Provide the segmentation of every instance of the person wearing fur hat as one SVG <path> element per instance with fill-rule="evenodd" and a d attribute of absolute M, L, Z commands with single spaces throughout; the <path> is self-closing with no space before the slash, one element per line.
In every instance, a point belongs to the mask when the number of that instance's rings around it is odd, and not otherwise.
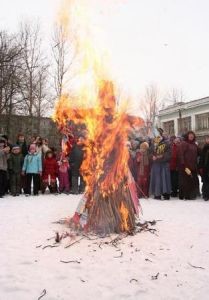
<path fill-rule="evenodd" d="M 52 151 L 50 150 L 48 150 L 45 155 L 45 158 L 43 163 L 43 167 L 42 186 L 42 193 L 44 194 L 47 187 L 48 187 L 51 193 L 56 193 L 57 191 L 56 179 L 58 176 L 58 165 L 55 157 Z"/>
<path fill-rule="evenodd" d="M 8 156 L 10 150 L 9 146 L 6 146 L 5 139 L 2 139 L 1 137 L 0 142 L 0 199 L 1 197 L 2 199 L 5 194 L 7 187 L 7 170 L 8 166 L 7 162 Z"/>
<path fill-rule="evenodd" d="M 26 191 L 25 189 L 26 196 L 32 195 L 31 194 L 31 185 L 33 179 L 33 189 L 34 195 L 38 195 L 39 190 L 40 186 L 40 175 L 42 175 L 42 159 L 40 155 L 36 151 L 36 146 L 35 144 L 31 144 L 29 148 L 29 151 L 24 160 L 24 162 L 22 170 L 22 174 L 25 175 L 26 175 Z"/>
<path fill-rule="evenodd" d="M 10 156 L 8 162 L 8 167 L 10 182 L 10 191 L 13 196 L 19 196 L 21 192 L 21 174 L 23 163 L 23 156 L 21 152 L 21 147 L 18 145 L 13 145 L 12 148 Z"/>
<path fill-rule="evenodd" d="M 150 170 L 149 151 L 149 145 L 147 142 L 143 142 L 140 144 L 140 148 L 138 152 L 137 150 L 136 156 L 137 168 L 136 167 L 137 179 L 137 183 L 138 197 L 140 198 L 144 198 L 144 197 L 148 198 L 149 196 L 149 182 Z"/>

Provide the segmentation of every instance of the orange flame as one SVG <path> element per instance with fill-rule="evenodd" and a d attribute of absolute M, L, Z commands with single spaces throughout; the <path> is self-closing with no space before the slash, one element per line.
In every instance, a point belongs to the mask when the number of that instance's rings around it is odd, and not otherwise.
<path fill-rule="evenodd" d="M 123 231 L 127 231 L 129 230 L 128 219 L 129 214 L 128 210 L 125 206 L 123 202 L 122 201 L 120 209 L 121 219 L 122 217 L 121 230 Z"/>
<path fill-rule="evenodd" d="M 57 104 L 55 110 L 54 119 L 60 128 L 67 128 L 68 121 L 73 120 L 75 124 L 85 124 L 87 129 L 87 137 L 85 143 L 85 158 L 81 167 L 81 171 L 86 184 L 86 188 L 85 192 L 87 200 L 87 205 L 91 206 L 96 196 L 98 190 L 104 199 L 110 196 L 124 184 L 125 186 L 129 170 L 128 166 L 129 152 L 126 146 L 129 131 L 132 125 L 136 124 L 136 118 L 131 118 L 125 112 L 116 108 L 116 99 L 113 81 L 102 79 L 107 77 L 103 68 L 104 62 L 102 61 L 103 55 L 99 56 L 98 53 L 88 39 L 89 34 L 85 34 L 88 30 L 87 24 L 81 20 L 84 28 L 80 28 L 77 38 L 80 46 L 79 50 L 83 52 L 81 63 L 80 73 L 82 80 L 85 73 L 88 84 L 80 88 L 77 94 L 76 101 L 67 95 L 62 95 Z M 122 231 L 128 231 L 128 210 L 122 201 L 119 211 L 122 220 L 121 227 Z M 81 15 L 83 18 L 83 13 L 76 15 L 76 10 L 71 10 L 71 15 L 69 20 L 73 18 L 73 21 L 78 23 Z M 72 6 L 77 4 L 83 1 L 77 1 L 69 0 Z M 142 119 L 137 118 L 137 125 L 143 125 Z M 63 22 L 65 26 L 68 19 L 65 13 Z M 112 199 L 112 201 L 119 201 L 119 199 Z M 94 105 L 88 105 L 90 103 Z"/>

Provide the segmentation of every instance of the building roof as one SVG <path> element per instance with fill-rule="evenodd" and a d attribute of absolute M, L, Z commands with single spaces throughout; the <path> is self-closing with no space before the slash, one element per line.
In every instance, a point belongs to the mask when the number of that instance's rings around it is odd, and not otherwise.
<path fill-rule="evenodd" d="M 209 96 L 207 97 L 206 97 L 199 99 L 187 102 L 178 102 L 174 104 L 167 107 L 166 108 L 159 111 L 159 116 L 160 116 L 171 113 L 181 110 L 187 109 L 191 109 L 197 107 L 207 104 L 209 104 Z"/>

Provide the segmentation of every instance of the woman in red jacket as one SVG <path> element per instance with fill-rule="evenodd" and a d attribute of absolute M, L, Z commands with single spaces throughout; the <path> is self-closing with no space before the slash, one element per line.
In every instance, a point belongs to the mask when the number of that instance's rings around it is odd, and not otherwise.
<path fill-rule="evenodd" d="M 52 151 L 50 150 L 46 152 L 46 155 L 43 164 L 42 186 L 42 193 L 44 194 L 47 187 L 48 187 L 51 193 L 55 193 L 57 192 L 57 188 L 56 179 L 58 175 L 58 165 L 55 157 L 54 156 Z"/>

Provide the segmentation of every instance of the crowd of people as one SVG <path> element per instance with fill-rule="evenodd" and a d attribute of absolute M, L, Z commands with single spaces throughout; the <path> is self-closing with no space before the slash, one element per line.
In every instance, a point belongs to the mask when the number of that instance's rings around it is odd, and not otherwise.
<path fill-rule="evenodd" d="M 168 200 L 172 197 L 177 197 L 182 200 L 193 200 L 201 196 L 202 191 L 202 196 L 205 201 L 209 201 L 209 136 L 206 137 L 205 144 L 201 149 L 196 141 L 196 136 L 194 132 L 190 131 L 186 134 L 180 137 L 173 136 L 169 137 L 165 134 L 162 129 L 158 129 L 159 133 L 158 137 L 144 141 L 133 140 L 129 143 L 130 153 L 130 160 L 129 165 L 136 183 L 139 197 L 148 197 L 152 195 L 156 200 Z M 200 189 L 199 176 L 202 180 L 202 190 Z"/>
<path fill-rule="evenodd" d="M 158 129 L 159 134 L 156 138 L 136 139 L 130 139 L 127 143 L 127 147 L 129 148 L 130 156 L 128 164 L 135 181 L 139 198 L 147 198 L 152 196 L 157 200 L 168 200 L 172 197 L 179 197 L 179 199 L 192 200 L 200 196 L 202 191 L 202 197 L 205 201 L 209 201 L 209 135 L 205 140 L 205 144 L 202 149 L 197 145 L 195 133 L 191 131 L 181 137 L 173 136 L 169 137 L 164 133 L 162 129 Z M 72 147 L 69 156 L 62 151 L 59 152 L 48 143 L 48 139 L 44 139 L 40 137 L 32 137 L 27 145 L 24 134 L 19 134 L 15 144 L 11 144 L 6 135 L 0 136 L 0 198 L 4 197 L 7 193 L 15 197 L 23 193 L 27 196 L 33 195 L 36 196 L 40 193 L 45 193 L 47 189 L 54 194 L 63 193 L 70 194 L 68 193 L 76 194 L 83 193 L 85 189 L 85 183 L 82 177 L 80 170 L 85 154 L 85 139 L 81 136 L 77 139 Z M 202 182 L 202 190 L 200 192 L 199 176 L 201 176 Z"/>
<path fill-rule="evenodd" d="M 40 137 L 32 137 L 28 145 L 26 142 L 25 136 L 19 133 L 16 143 L 12 145 L 5 134 L 0 137 L 0 198 L 4 197 L 6 194 L 10 194 L 15 197 L 23 193 L 27 196 L 33 195 L 36 196 L 40 193 L 44 194 L 47 189 L 54 194 L 63 193 L 70 194 L 68 193 L 76 194 L 83 193 L 85 188 L 84 182 L 80 173 L 80 168 L 83 160 L 84 150 L 83 151 L 84 141 L 82 137 L 79 138 L 73 146 L 69 155 L 65 155 L 63 151 L 58 152 L 55 148 L 50 146 L 47 139 L 43 139 Z"/>

